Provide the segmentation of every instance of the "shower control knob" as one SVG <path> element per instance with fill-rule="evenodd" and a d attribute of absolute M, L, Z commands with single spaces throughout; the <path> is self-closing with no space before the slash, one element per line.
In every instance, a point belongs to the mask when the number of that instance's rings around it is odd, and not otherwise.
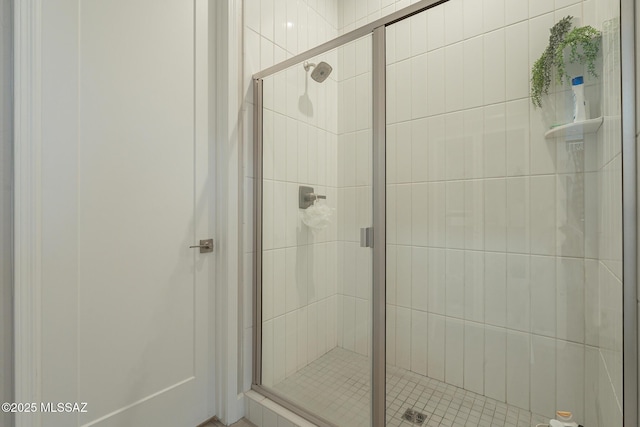
<path fill-rule="evenodd" d="M 200 249 L 200 253 L 208 253 L 213 252 L 214 246 L 213 239 L 206 239 L 204 240 L 200 240 L 200 244 L 199 245 L 189 246 L 189 248 L 198 248 Z"/>

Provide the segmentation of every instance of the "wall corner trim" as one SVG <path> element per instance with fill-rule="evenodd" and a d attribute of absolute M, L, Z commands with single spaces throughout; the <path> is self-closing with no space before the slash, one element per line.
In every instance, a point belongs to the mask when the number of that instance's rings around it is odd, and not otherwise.
<path fill-rule="evenodd" d="M 226 2 L 216 2 L 214 27 L 216 36 L 215 44 L 216 54 L 215 76 L 214 123 L 216 183 L 215 196 L 216 234 L 223 247 L 219 254 L 216 266 L 215 345 L 215 387 L 217 415 L 224 423 L 231 424 L 244 416 L 244 397 L 241 391 L 240 371 L 242 367 L 241 338 L 243 331 L 240 317 L 242 256 L 242 217 L 240 209 L 242 205 L 242 120 L 242 85 L 241 81 L 242 39 L 242 0 L 231 0 Z"/>

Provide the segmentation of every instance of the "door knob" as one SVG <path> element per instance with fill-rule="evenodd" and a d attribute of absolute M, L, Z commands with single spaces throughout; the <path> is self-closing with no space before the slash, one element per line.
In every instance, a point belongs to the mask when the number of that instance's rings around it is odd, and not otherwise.
<path fill-rule="evenodd" d="M 208 253 L 213 252 L 214 246 L 213 239 L 206 239 L 204 240 L 200 240 L 200 244 L 199 245 L 189 246 L 189 248 L 198 248 L 200 249 L 200 253 Z"/>

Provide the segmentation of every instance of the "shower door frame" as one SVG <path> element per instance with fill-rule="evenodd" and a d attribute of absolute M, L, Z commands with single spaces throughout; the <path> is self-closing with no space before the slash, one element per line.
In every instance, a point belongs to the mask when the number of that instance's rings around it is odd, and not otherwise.
<path fill-rule="evenodd" d="M 429 9 L 445 3 L 450 0 L 423 0 L 359 28 L 253 75 L 254 113 L 254 232 L 253 307 L 254 319 L 253 342 L 253 368 L 252 389 L 321 427 L 336 427 L 332 423 L 269 390 L 261 385 L 262 366 L 262 210 L 263 110 L 263 79 L 269 76 L 368 35 L 372 36 L 372 168 L 373 227 L 374 233 L 372 279 L 372 327 L 371 418 L 371 427 L 384 427 L 386 423 L 386 173 L 386 27 Z"/>
<path fill-rule="evenodd" d="M 371 427 L 384 427 L 386 423 L 386 176 L 386 50 L 385 28 L 390 25 L 445 3 L 450 0 L 422 0 L 411 5 L 259 72 L 253 75 L 254 113 L 254 218 L 253 303 L 253 352 L 252 389 L 321 427 L 336 427 L 332 423 L 262 386 L 262 215 L 263 79 L 319 55 L 371 34 L 372 38 L 372 79 L 373 223 L 375 242 L 373 246 L 372 321 Z M 639 361 L 638 348 L 637 227 L 637 178 L 636 138 L 635 11 L 635 0 L 620 0 L 621 42 L 622 155 L 623 213 L 623 373 L 623 427 L 637 427 L 639 419 L 638 410 L 640 404 L 638 386 Z"/>
<path fill-rule="evenodd" d="M 640 425 L 639 357 L 639 350 L 638 346 L 640 327 L 638 316 L 638 271 L 637 267 L 638 257 L 638 196 L 637 141 L 636 126 L 637 112 L 636 49 L 636 21 L 640 18 L 637 14 L 635 0 L 620 0 L 620 63 L 621 68 L 622 170 L 622 225 L 623 299 L 622 303 L 623 317 L 623 362 L 623 392 L 623 427 L 635 427 Z"/>

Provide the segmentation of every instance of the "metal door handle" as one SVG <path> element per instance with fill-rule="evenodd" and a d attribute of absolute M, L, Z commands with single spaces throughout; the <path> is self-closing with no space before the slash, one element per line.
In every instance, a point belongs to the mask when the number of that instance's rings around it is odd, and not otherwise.
<path fill-rule="evenodd" d="M 200 249 L 200 253 L 206 253 L 213 252 L 214 247 L 213 240 L 214 239 L 206 239 L 204 240 L 200 240 L 200 245 L 189 246 L 189 248 L 198 248 Z"/>

